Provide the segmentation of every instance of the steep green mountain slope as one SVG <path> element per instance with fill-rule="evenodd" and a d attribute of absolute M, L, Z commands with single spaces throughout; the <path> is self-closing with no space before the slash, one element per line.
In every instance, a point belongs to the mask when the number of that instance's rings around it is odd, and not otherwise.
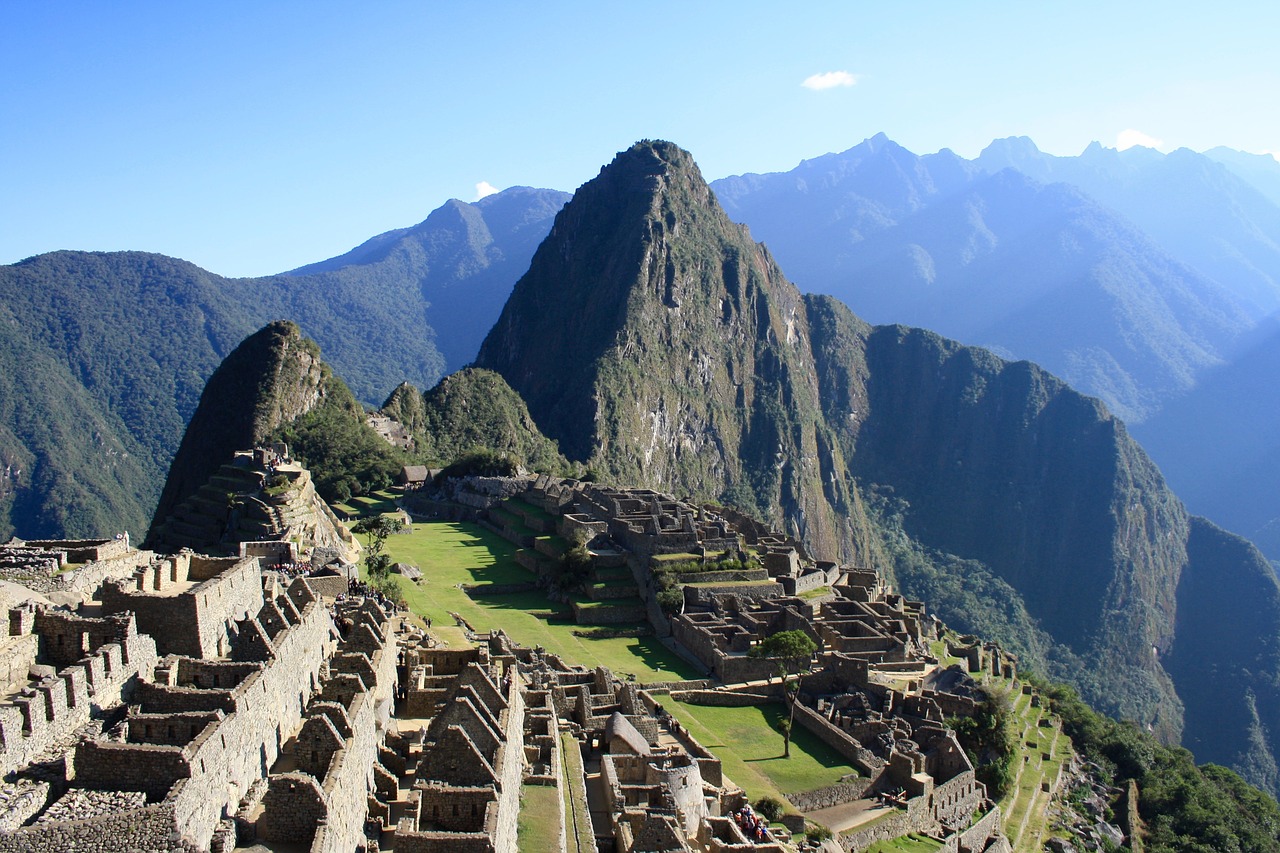
<path fill-rule="evenodd" d="M 0 268 L 0 303 L 6 310 L 0 340 L 23 374 L 22 420 L 15 405 L 8 406 L 0 430 L 6 436 L 3 460 L 24 460 L 21 505 L 0 497 L 0 532 L 40 535 L 94 536 L 105 518 L 85 511 L 58 512 L 42 494 L 55 483 L 92 483 L 99 502 L 120 510 L 110 516 L 132 525 L 152 514 L 166 469 L 211 372 L 242 338 L 276 317 L 290 317 L 320 342 L 361 400 L 376 402 L 403 379 L 429 387 L 449 368 L 467 362 L 565 196 L 553 191 L 516 188 L 471 205 L 451 201 L 418 226 L 376 238 L 352 256 L 317 265 L 312 272 L 255 279 L 226 279 L 179 260 L 141 252 L 103 253 L 57 252 Z M 39 424 L 95 423 L 101 426 L 88 434 L 137 462 L 138 472 L 108 476 L 112 466 L 83 467 L 76 443 L 88 440 L 67 429 L 41 435 Z M 432 328 L 446 329 L 440 341 L 454 360 L 447 365 Z"/>
<path fill-rule="evenodd" d="M 414 430 L 420 456 L 440 464 L 450 463 L 467 454 L 482 450 L 507 456 L 532 470 L 567 473 L 568 464 L 554 443 L 539 431 L 524 402 L 499 374 L 483 369 L 467 368 L 444 378 L 437 386 L 410 403 L 411 395 L 394 394 L 382 411 L 393 416 L 404 414 L 408 420 L 399 418 Z"/>
<path fill-rule="evenodd" d="M 1186 668 L 1171 672 L 1162 660 L 1196 640 L 1179 634 L 1179 625 L 1230 620 L 1231 612 L 1179 585 L 1183 575 L 1217 577 L 1225 590 L 1260 583 L 1249 567 L 1258 555 L 1241 539 L 1189 550 L 1193 524 L 1148 458 L 1106 408 L 1028 362 L 1013 363 L 917 329 L 867 326 L 834 299 L 800 296 L 764 252 L 726 219 L 687 154 L 668 143 L 644 142 L 621 154 L 566 205 L 482 348 L 477 363 L 503 374 L 528 403 L 534 421 L 574 459 L 588 461 L 612 480 L 751 504 L 804 539 L 818 556 L 852 559 L 898 573 L 904 589 L 963 589 L 970 576 L 1006 599 L 984 604 L 983 617 L 1083 690 L 1092 702 L 1176 739 L 1185 725 L 1197 733 L 1213 725 L 1204 713 L 1217 687 Z M 1262 783 L 1274 741 L 1266 722 L 1280 718 L 1273 696 L 1255 691 L 1259 735 L 1236 730 L 1202 740 L 1200 758 L 1231 762 Z M 1249 672 L 1262 683 L 1274 682 L 1280 669 L 1267 658 L 1255 667 L 1227 649 L 1214 664 L 1221 672 Z M 1258 624 L 1280 635 L 1280 606 L 1254 590 Z M 1242 741 L 1258 745 L 1245 760 L 1237 747 Z M 967 613 L 942 614 L 963 626 Z"/>
<path fill-rule="evenodd" d="M 147 519 L 143 509 L 162 473 L 118 418 L 100 406 L 65 368 L 40 347 L 15 334 L 0 334 L 0 541 L 19 533 L 28 538 L 60 537 L 66 531 L 90 531 L 99 536 L 127 530 L 138 536 L 145 528 Z M 0 305 L 0 317 L 8 312 Z"/>
<path fill-rule="evenodd" d="M 723 214 L 688 154 L 672 144 L 643 143 L 622 154 L 594 180 L 583 186 L 560 215 L 480 350 L 476 365 L 501 373 L 526 402 L 536 423 L 572 459 L 586 461 L 606 480 L 640 483 L 681 494 L 737 500 L 800 535 L 819 553 L 865 561 L 873 547 L 869 524 L 847 477 L 847 467 L 821 414 L 802 298 L 784 279 L 768 254 Z"/>

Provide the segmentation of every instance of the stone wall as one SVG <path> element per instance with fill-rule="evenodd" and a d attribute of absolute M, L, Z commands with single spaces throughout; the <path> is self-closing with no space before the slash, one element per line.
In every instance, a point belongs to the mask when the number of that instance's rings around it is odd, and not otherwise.
<path fill-rule="evenodd" d="M 673 700 L 695 705 L 725 707 L 736 707 L 755 706 L 771 702 L 780 701 L 780 697 L 764 693 L 737 692 L 726 690 L 694 690 L 690 691 L 673 691 L 670 695 Z"/>
<path fill-rule="evenodd" d="M 914 798 L 908 801 L 906 810 L 897 812 L 856 830 L 839 833 L 839 843 L 841 848 L 852 853 L 864 850 L 878 841 L 894 839 L 913 832 L 930 832 L 937 826 L 933 821 L 925 798 Z"/>
<path fill-rule="evenodd" d="M 199 710 L 190 705 L 212 704 L 228 711 L 219 723 L 209 726 L 183 747 L 103 741 L 83 742 L 77 747 L 72 765 L 77 783 L 86 787 L 144 789 L 153 798 L 167 782 L 171 786 L 167 800 L 188 840 L 197 847 L 208 847 L 221 820 L 234 814 L 239 800 L 275 761 L 287 734 L 297 729 L 305 702 L 319 682 L 319 673 L 330 648 L 333 625 L 328 610 L 313 600 L 307 602 L 295 622 L 274 636 L 274 657 L 231 689 L 204 690 L 160 685 L 141 693 L 144 712 L 159 710 L 148 699 L 171 700 L 172 710 Z M 133 778 L 134 769 L 147 772 L 145 778 Z M 210 694 L 211 702 L 201 703 L 201 693 Z M 292 584 L 289 593 L 305 598 Z M 165 669 L 176 674 L 176 666 Z"/>
<path fill-rule="evenodd" d="M 264 604 L 260 569 L 256 558 L 210 558 L 184 553 L 141 570 L 128 580 L 104 584 L 101 591 L 102 611 L 105 615 L 133 611 L 139 631 L 154 636 L 160 654 L 177 654 L 195 657 L 218 657 L 226 654 L 235 635 L 236 623 L 257 613 Z M 196 582 L 193 586 L 175 594 L 171 592 L 187 582 Z"/>
<path fill-rule="evenodd" d="M 795 710 L 795 721 L 814 734 L 826 744 L 836 750 L 862 772 L 870 776 L 876 776 L 883 765 L 882 761 L 858 743 L 853 737 L 841 730 L 820 714 L 801 703 L 797 703 Z"/>
<path fill-rule="evenodd" d="M 693 606 L 709 605 L 714 596 L 734 596 L 744 603 L 776 598 L 783 596 L 785 592 L 781 583 L 776 582 L 747 585 L 714 585 L 703 587 L 685 585 L 684 589 L 687 604 Z"/>
<path fill-rule="evenodd" d="M 6 637 L 0 645 L 0 685 L 21 684 L 27 681 L 30 667 L 36 663 L 39 646 L 39 638 L 34 634 Z"/>
<path fill-rule="evenodd" d="M 373 680 L 367 692 L 357 695 L 349 707 L 351 735 L 339 752 L 334 755 L 324 776 L 322 787 L 327 809 L 325 820 L 312 845 L 312 853 L 347 853 L 363 842 L 363 828 L 368 809 L 368 796 L 375 788 L 374 769 L 381 744 L 381 718 L 389 715 L 395 686 L 397 653 L 395 637 L 388 622 L 380 626 L 386 644 L 372 655 Z"/>
<path fill-rule="evenodd" d="M 787 799 L 800 811 L 805 812 L 822 809 L 853 802 L 864 797 L 867 791 L 875 781 L 870 778 L 861 778 L 856 780 L 848 781 L 814 790 L 787 795 Z"/>
<path fill-rule="evenodd" d="M 112 553 L 90 562 L 80 568 L 65 573 L 54 578 L 53 583 L 56 588 L 72 592 L 86 594 L 95 591 L 108 579 L 124 579 L 155 559 L 155 552 L 127 550 L 119 553 Z"/>
<path fill-rule="evenodd" d="M 88 650 L 87 654 L 60 669 L 55 676 L 45 676 L 29 683 L 22 693 L 0 706 L 0 775 L 25 765 L 37 754 L 68 737 L 89 719 L 93 711 L 116 705 L 135 688 L 139 671 L 149 671 L 156 661 L 155 644 L 150 637 L 137 634 L 131 619 L 89 620 L 69 614 L 51 615 L 18 608 L 11 612 L 11 630 L 32 632 L 18 636 L 37 636 L 37 624 L 49 630 L 66 629 L 64 636 L 74 636 L 72 629 L 84 629 L 81 643 L 75 647 Z M 118 642 L 101 642 L 113 638 L 113 633 Z"/>
<path fill-rule="evenodd" d="M 164 803 L 140 809 L 84 820 L 44 824 L 23 828 L 12 833 L 0 833 L 0 853 L 108 853 L 125 850 L 135 853 L 199 853 L 200 848 L 180 839 L 172 804 Z"/>
<path fill-rule="evenodd" d="M 961 851 L 988 851 L 990 840 L 1002 834 L 1002 815 L 999 807 L 995 807 L 965 830 L 948 836 L 938 853 L 961 853 Z"/>
<path fill-rule="evenodd" d="M 336 598 L 348 592 L 348 580 L 340 575 L 328 575 L 326 576 L 307 576 L 302 579 L 312 590 L 316 595 L 331 598 Z"/>

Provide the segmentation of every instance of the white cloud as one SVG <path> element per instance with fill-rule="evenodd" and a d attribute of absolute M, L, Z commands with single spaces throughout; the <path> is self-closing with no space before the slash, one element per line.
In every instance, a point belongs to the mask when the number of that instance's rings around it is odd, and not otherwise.
<path fill-rule="evenodd" d="M 1158 139 L 1135 129 L 1130 128 L 1122 131 L 1117 135 L 1116 148 L 1121 151 L 1135 146 L 1139 146 L 1157 149 L 1161 148 L 1164 144 L 1163 140 Z"/>
<path fill-rule="evenodd" d="M 498 189 L 486 181 L 481 181 L 475 185 L 477 195 L 475 200 L 477 201 L 491 195 L 498 193 Z"/>
<path fill-rule="evenodd" d="M 820 91 L 838 87 L 851 87 L 858 82 L 859 77 L 847 71 L 831 71 L 812 75 L 804 80 L 801 84 L 804 88 L 816 91 Z"/>

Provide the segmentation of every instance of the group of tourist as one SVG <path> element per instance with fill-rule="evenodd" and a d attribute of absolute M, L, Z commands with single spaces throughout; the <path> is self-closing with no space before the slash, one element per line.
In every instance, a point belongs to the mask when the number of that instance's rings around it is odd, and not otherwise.
<path fill-rule="evenodd" d="M 272 567 L 272 570 L 278 572 L 285 578 L 289 580 L 299 577 L 309 576 L 313 570 L 313 566 L 311 562 L 307 561 L 305 562 L 286 562 L 277 564 Z"/>
<path fill-rule="evenodd" d="M 741 808 L 732 812 L 735 821 L 748 839 L 756 843 L 763 843 L 770 840 L 769 834 L 767 829 L 768 821 L 756 815 L 750 804 L 744 804 Z"/>
<path fill-rule="evenodd" d="M 372 599 L 385 608 L 395 611 L 399 609 L 396 603 L 372 586 L 362 581 L 351 579 L 348 583 L 348 591 L 347 596 L 340 596 L 338 601 L 344 601 L 348 597 L 358 596 Z"/>

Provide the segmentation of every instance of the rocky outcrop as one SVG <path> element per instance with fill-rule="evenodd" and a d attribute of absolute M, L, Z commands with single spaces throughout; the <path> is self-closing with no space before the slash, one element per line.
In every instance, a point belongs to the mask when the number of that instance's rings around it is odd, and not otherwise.
<path fill-rule="evenodd" d="M 323 399 L 331 370 L 321 362 L 318 346 L 303 337 L 295 323 L 277 320 L 244 340 L 220 365 L 207 384 L 173 462 L 151 525 L 154 532 L 173 512 L 177 506 L 197 492 L 237 450 L 261 445 L 275 429 L 314 409 Z"/>

